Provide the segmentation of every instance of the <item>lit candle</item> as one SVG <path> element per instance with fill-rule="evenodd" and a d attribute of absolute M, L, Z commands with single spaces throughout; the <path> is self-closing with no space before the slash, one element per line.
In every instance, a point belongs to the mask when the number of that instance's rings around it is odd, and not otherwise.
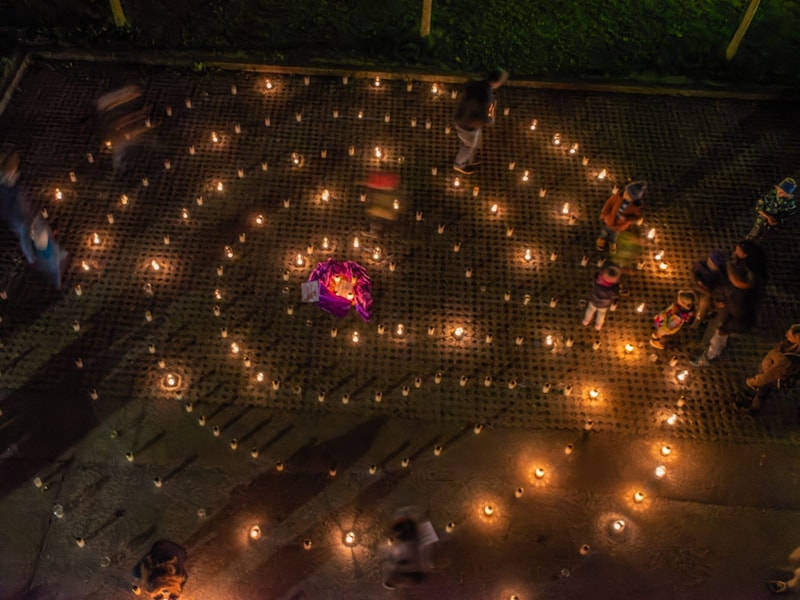
<path fill-rule="evenodd" d="M 94 232 L 91 240 L 93 245 L 100 245 L 101 243 L 101 239 L 98 233 Z"/>
<path fill-rule="evenodd" d="M 566 215 L 569 214 L 570 206 L 568 202 L 565 202 L 563 206 L 562 207 L 562 214 Z"/>
<path fill-rule="evenodd" d="M 526 248 L 524 253 L 524 257 L 523 257 L 526 262 L 531 262 L 533 259 L 532 250 L 528 248 Z"/>
<path fill-rule="evenodd" d="M 184 208 L 181 211 L 181 216 L 184 220 L 188 219 L 190 215 L 188 209 Z"/>
<path fill-rule="evenodd" d="M 487 504 L 486 506 L 485 504 L 483 511 L 485 516 L 492 516 L 494 513 L 494 509 L 492 505 L 491 504 Z"/>
<path fill-rule="evenodd" d="M 355 344 L 359 343 L 360 337 L 359 338 L 359 333 L 356 331 L 355 330 L 352 334 L 352 342 Z"/>
<path fill-rule="evenodd" d="M 543 478 L 545 474 L 545 472 L 544 468 L 540 467 L 539 467 L 535 470 L 535 474 L 534 472 L 536 478 L 539 479 Z"/>
<path fill-rule="evenodd" d="M 353 247 L 354 249 L 358 249 L 360 246 L 359 238 L 356 235 L 353 240 Z"/>
<path fill-rule="evenodd" d="M 596 399 L 599 395 L 599 391 L 593 388 L 589 390 L 589 395 L 592 399 Z"/>
<path fill-rule="evenodd" d="M 616 519 L 612 524 L 612 528 L 617 532 L 621 532 L 625 527 L 625 521 L 621 519 Z"/>
<path fill-rule="evenodd" d="M 274 86 L 273 87 L 273 83 L 269 80 L 267 80 L 265 84 L 265 88 L 268 90 L 272 90 Z"/>
<path fill-rule="evenodd" d="M 629 343 L 625 343 L 624 350 L 626 354 L 629 354 L 633 352 L 635 348 L 633 344 Z"/>
<path fill-rule="evenodd" d="M 558 147 L 561 143 L 561 138 L 560 133 L 555 133 L 552 139 L 552 143 Z"/>
<path fill-rule="evenodd" d="M 454 336 L 457 337 L 455 338 L 460 340 L 464 335 L 464 331 L 463 327 L 456 327 L 454 331 Z"/>
<path fill-rule="evenodd" d="M 240 350 L 239 344 L 235 342 L 231 342 L 230 349 L 233 354 L 238 354 Z"/>
<path fill-rule="evenodd" d="M 493 379 L 490 375 L 486 375 L 484 379 L 484 386 L 487 387 L 491 387 L 493 380 Z"/>
<path fill-rule="evenodd" d="M 643 302 L 639 304 L 636 309 L 637 312 L 640 313 L 644 312 L 645 308 L 645 302 L 644 304 Z"/>
<path fill-rule="evenodd" d="M 374 149 L 374 154 L 375 158 L 381 158 L 382 156 L 382 151 L 380 147 L 376 146 Z"/>
<path fill-rule="evenodd" d="M 673 413 L 666 419 L 666 423 L 670 425 L 674 425 L 677 421 L 677 414 Z"/>
<path fill-rule="evenodd" d="M 514 231 L 513 227 L 508 227 L 506 231 L 506 236 L 508 237 L 512 237 L 514 233 Z"/>
<path fill-rule="evenodd" d="M 688 371 L 686 370 L 681 370 L 676 376 L 679 382 L 684 383 L 688 377 Z"/>
<path fill-rule="evenodd" d="M 655 236 L 655 232 L 656 233 L 654 228 L 652 228 L 648 231 L 647 236 L 647 238 L 650 240 L 654 240 Z"/>
<path fill-rule="evenodd" d="M 636 503 L 640 503 L 645 499 L 645 495 L 642 491 L 638 491 L 634 493 L 633 498 Z"/>
<path fill-rule="evenodd" d="M 434 447 L 434 454 L 435 456 L 439 456 L 441 455 L 443 451 L 443 447 L 440 445 L 438 445 Z"/>
<path fill-rule="evenodd" d="M 557 260 L 558 255 L 556 252 L 552 252 L 550 255 L 550 261 L 552 262 Z"/>
<path fill-rule="evenodd" d="M 543 197 L 545 197 L 547 193 L 547 189 L 545 188 L 540 188 L 539 193 L 539 197 L 545 198 Z"/>
<path fill-rule="evenodd" d="M 351 546 L 355 543 L 356 539 L 355 534 L 352 532 L 347 532 L 344 537 L 344 542 L 346 545 Z"/>
<path fill-rule="evenodd" d="M 56 189 L 54 195 L 55 199 L 58 200 L 62 200 L 63 198 L 63 194 L 61 190 L 57 188 Z"/>
<path fill-rule="evenodd" d="M 381 259 L 381 250 L 379 247 L 375 247 L 373 251 L 372 258 L 377 261 Z"/>
<path fill-rule="evenodd" d="M 570 148 L 569 153 L 574 155 L 577 151 L 579 147 L 578 143 L 573 143 Z"/>
<path fill-rule="evenodd" d="M 303 254 L 298 253 L 295 260 L 295 265 L 301 268 L 304 264 L 304 260 L 305 260 L 302 255 Z"/>
<path fill-rule="evenodd" d="M 548 346 L 553 346 L 554 341 L 552 335 L 547 335 L 545 339 L 545 345 Z"/>
<path fill-rule="evenodd" d="M 405 329 L 404 325 L 401 323 L 396 325 L 396 335 L 402 337 L 405 333 Z"/>
<path fill-rule="evenodd" d="M 373 83 L 374 87 L 380 87 L 381 83 L 380 77 L 376 76 Z"/>
<path fill-rule="evenodd" d="M 605 169 L 603 169 L 598 173 L 597 178 L 597 179 L 602 181 L 603 180 L 607 177 L 607 170 Z"/>
<path fill-rule="evenodd" d="M 443 376 L 443 373 L 441 372 L 437 372 L 434 377 L 434 381 L 436 384 L 440 384 L 442 380 Z"/>
<path fill-rule="evenodd" d="M 666 457 L 667 456 L 671 454 L 672 450 L 672 449 L 669 445 L 665 445 L 661 447 L 660 451 L 661 455 Z"/>
<path fill-rule="evenodd" d="M 455 177 L 453 181 L 453 186 L 456 188 L 460 187 L 461 183 L 460 179 L 457 177 Z"/>
<path fill-rule="evenodd" d="M 464 375 L 460 377 L 459 383 L 461 387 L 465 387 L 468 382 L 468 377 Z M 478 427 L 481 427 L 476 425 L 476 429 Z"/>
<path fill-rule="evenodd" d="M 666 473 L 666 469 L 664 465 L 660 465 L 656 467 L 655 472 L 655 476 L 660 479 L 664 477 Z"/>
<path fill-rule="evenodd" d="M 252 525 L 249 531 L 249 537 L 254 540 L 256 540 L 260 538 L 262 534 L 261 528 L 257 525 Z"/>

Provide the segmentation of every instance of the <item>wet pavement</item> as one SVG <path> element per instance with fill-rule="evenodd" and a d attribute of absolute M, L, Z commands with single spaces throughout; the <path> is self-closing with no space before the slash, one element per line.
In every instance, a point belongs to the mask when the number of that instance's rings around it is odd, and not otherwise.
<path fill-rule="evenodd" d="M 730 249 L 752 226 L 754 199 L 786 175 L 797 175 L 800 147 L 797 104 L 782 100 L 560 90 L 514 81 L 498 91 L 498 122 L 486 131 L 482 165 L 474 175 L 461 176 L 450 168 L 458 144 L 450 123 L 460 87 L 456 78 L 398 74 L 215 70 L 197 73 L 160 67 L 35 59 L 27 67 L 0 118 L 3 149 L 17 147 L 22 159 L 21 187 L 46 214 L 70 258 L 61 292 L 25 265 L 12 235 L 3 235 L 0 269 L 0 507 L 0 598 L 71 598 L 130 597 L 130 570 L 155 540 L 166 537 L 187 546 L 189 579 L 182 598 L 760 598 L 799 542 L 797 390 L 780 390 L 756 419 L 731 410 L 744 381 L 790 323 L 800 321 L 797 222 L 766 240 L 771 274 L 755 330 L 732 341 L 712 367 L 692 368 L 687 361 L 701 349 L 705 328 L 681 331 L 662 352 L 647 345 L 652 317 L 690 284 L 690 266 L 716 248 Z M 607 256 L 594 251 L 599 210 L 612 188 L 630 177 L 649 181 L 641 236 L 613 257 L 624 266 L 623 295 L 600 333 L 580 325 L 592 275 Z M 387 524 L 396 508 L 411 504 L 426 510 L 440 538 L 436 570 L 420 587 L 384 590 Z M 300 299 L 300 286 L 317 263 L 331 258 L 360 262 L 371 276 L 375 315 L 366 323 L 352 312 L 341 320 Z M 128 152 L 117 163 L 93 101 L 126 82 L 142 86 L 147 117 Z M 398 172 L 402 182 L 387 222 L 369 219 L 368 172 Z M 254 523 L 264 535 L 249 540 Z"/>

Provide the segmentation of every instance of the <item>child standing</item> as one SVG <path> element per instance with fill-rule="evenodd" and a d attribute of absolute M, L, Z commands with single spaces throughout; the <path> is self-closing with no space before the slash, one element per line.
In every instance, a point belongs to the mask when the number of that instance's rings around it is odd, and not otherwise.
<path fill-rule="evenodd" d="M 665 336 L 671 336 L 678 332 L 684 324 L 693 320 L 695 315 L 694 312 L 696 300 L 696 296 L 694 292 L 690 291 L 679 291 L 675 302 L 654 317 L 654 330 L 651 335 L 650 345 L 658 349 L 664 349 L 664 344 L 662 340 Z"/>
<path fill-rule="evenodd" d="M 587 308 L 584 316 L 583 325 L 588 326 L 596 316 L 595 329 L 599 331 L 603 326 L 609 308 L 614 301 L 619 297 L 620 289 L 619 281 L 621 277 L 621 271 L 619 267 L 613 264 L 608 264 L 600 271 L 596 273 L 593 282 L 589 295 Z"/>

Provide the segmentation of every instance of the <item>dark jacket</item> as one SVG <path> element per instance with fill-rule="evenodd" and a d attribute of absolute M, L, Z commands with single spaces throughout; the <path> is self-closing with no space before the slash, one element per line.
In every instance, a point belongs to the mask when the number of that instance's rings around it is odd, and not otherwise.
<path fill-rule="evenodd" d="M 491 111 L 494 100 L 493 95 L 493 90 L 488 80 L 475 80 L 467 83 L 464 88 L 463 96 L 457 108 L 455 115 L 455 124 L 464 129 L 471 130 L 479 129 L 484 125 L 494 122 Z"/>
<path fill-rule="evenodd" d="M 596 272 L 588 299 L 591 304 L 598 308 L 607 308 L 619 297 L 620 289 L 619 282 L 609 282 L 603 276 L 602 272 Z"/>
<path fill-rule="evenodd" d="M 757 295 L 758 291 L 752 284 L 747 287 L 739 287 L 726 280 L 713 294 L 714 301 L 722 305 L 721 312 L 722 319 L 719 328 L 720 334 L 739 333 L 747 332 L 755 323 L 756 317 Z"/>

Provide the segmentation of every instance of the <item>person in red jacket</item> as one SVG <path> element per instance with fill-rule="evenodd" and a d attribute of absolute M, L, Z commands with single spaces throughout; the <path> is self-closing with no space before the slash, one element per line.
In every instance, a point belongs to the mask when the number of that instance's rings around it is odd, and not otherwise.
<path fill-rule="evenodd" d="M 642 224 L 643 218 L 642 200 L 648 184 L 643 181 L 637 181 L 627 184 L 622 192 L 617 187 L 608 199 L 601 210 L 600 218 L 602 227 L 596 242 L 598 251 L 604 251 L 608 242 L 612 254 L 616 252 L 617 247 L 616 243 L 619 233 L 628 229 L 632 223 Z"/>

